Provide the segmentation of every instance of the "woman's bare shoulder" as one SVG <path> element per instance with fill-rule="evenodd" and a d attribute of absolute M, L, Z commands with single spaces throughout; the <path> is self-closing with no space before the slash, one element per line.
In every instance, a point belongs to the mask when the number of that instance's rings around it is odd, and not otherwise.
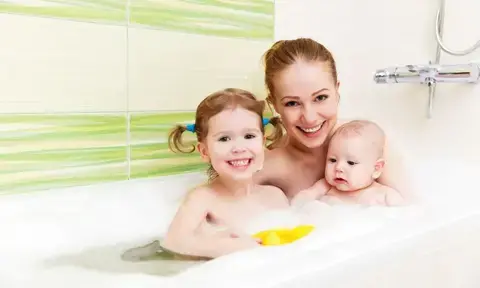
<path fill-rule="evenodd" d="M 282 190 L 278 187 L 270 185 L 261 185 L 257 187 L 259 187 L 259 191 L 263 199 L 265 199 L 265 202 L 273 208 L 284 208 L 289 206 L 289 201 L 288 199 Z"/>
<path fill-rule="evenodd" d="M 254 177 L 254 181 L 258 184 L 278 186 L 278 180 L 282 178 L 282 175 L 288 172 L 288 168 L 290 160 L 286 151 L 284 147 L 281 147 L 270 150 L 266 150 L 265 155 L 264 163 L 262 169 L 256 173 Z"/>

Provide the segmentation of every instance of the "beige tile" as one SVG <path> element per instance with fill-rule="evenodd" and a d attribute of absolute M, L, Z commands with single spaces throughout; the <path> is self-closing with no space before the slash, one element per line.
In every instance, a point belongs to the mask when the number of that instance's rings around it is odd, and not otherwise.
<path fill-rule="evenodd" d="M 126 28 L 119 26 L 112 26 L 35 17 L 0 14 L 0 64 L 0 78 L 3 82 L 0 86 L 0 112 L 62 112 L 85 111 L 117 111 L 126 110 Z"/>
<path fill-rule="evenodd" d="M 133 111 L 140 110 L 188 110 L 195 109 L 199 101 L 208 94 L 227 87 L 234 87 L 248 89 L 264 97 L 261 56 L 272 43 L 268 41 L 254 41 L 246 39 L 236 39 L 161 31 L 157 30 L 140 28 L 130 28 L 129 33 L 129 109 Z"/>

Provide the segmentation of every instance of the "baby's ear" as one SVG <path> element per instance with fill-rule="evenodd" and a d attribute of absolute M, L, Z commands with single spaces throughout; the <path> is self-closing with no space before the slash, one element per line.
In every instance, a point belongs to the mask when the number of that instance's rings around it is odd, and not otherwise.
<path fill-rule="evenodd" d="M 381 158 L 382 159 L 378 159 L 375 164 L 375 169 L 373 174 L 373 178 L 375 179 L 379 178 L 383 170 L 385 164 L 385 160 Z"/>

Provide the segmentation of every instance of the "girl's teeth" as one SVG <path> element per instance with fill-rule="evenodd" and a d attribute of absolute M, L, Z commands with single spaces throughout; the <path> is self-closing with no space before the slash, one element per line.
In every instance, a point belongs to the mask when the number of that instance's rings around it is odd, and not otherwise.
<path fill-rule="evenodd" d="M 246 160 L 239 160 L 229 161 L 229 163 L 233 166 L 246 166 L 248 164 L 249 160 L 248 159 Z"/>

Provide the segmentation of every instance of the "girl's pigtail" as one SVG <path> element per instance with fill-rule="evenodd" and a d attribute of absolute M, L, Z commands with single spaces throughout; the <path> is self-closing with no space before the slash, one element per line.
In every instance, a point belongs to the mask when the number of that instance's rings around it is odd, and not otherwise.
<path fill-rule="evenodd" d="M 191 153 L 195 151 L 195 147 L 192 143 L 191 148 L 192 149 L 185 149 L 187 148 L 183 142 L 182 139 L 183 132 L 187 131 L 187 127 L 183 125 L 177 125 L 170 131 L 168 139 L 168 145 L 170 150 L 176 153 L 180 152 L 181 153 Z"/>
<path fill-rule="evenodd" d="M 267 140 L 271 142 L 270 143 L 267 147 L 270 151 L 271 150 L 280 146 L 284 138 L 283 123 L 282 125 L 280 117 L 276 116 L 271 118 L 270 119 L 269 123 L 273 126 L 273 130 L 271 134 L 267 136 Z"/>

